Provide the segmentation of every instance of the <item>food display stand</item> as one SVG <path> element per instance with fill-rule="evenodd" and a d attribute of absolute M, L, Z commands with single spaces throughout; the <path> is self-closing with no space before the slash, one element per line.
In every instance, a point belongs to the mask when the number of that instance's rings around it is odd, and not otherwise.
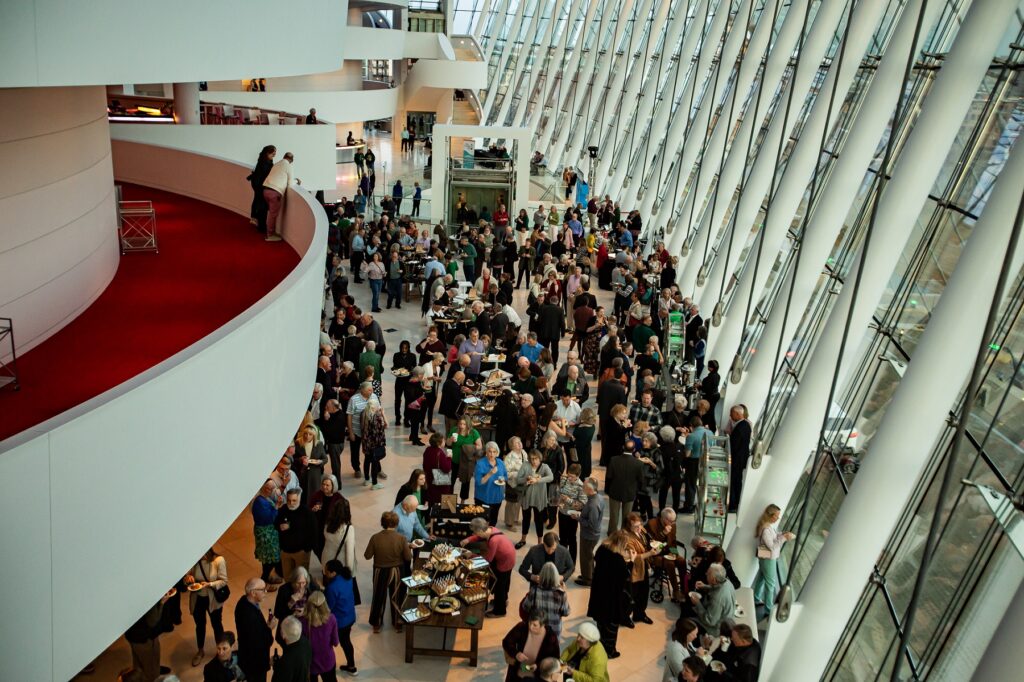
<path fill-rule="evenodd" d="M 711 436 L 700 458 L 698 475 L 697 498 L 695 517 L 696 533 L 706 538 L 714 544 L 722 545 L 725 539 L 729 493 L 731 458 L 729 447 L 729 440 L 727 436 Z"/>
<path fill-rule="evenodd" d="M 479 651 L 479 633 L 482 628 L 494 576 L 486 560 L 474 553 L 448 544 L 438 544 L 432 548 L 429 558 L 417 558 L 412 574 L 403 580 L 408 589 L 400 611 L 405 621 L 405 661 L 410 664 L 416 655 L 468 659 L 471 666 L 477 667 Z M 441 629 L 440 646 L 416 646 L 416 636 L 418 629 Z M 469 649 L 456 649 L 458 630 L 469 630 L 470 640 Z"/>
<path fill-rule="evenodd" d="M 440 505 L 432 505 L 430 509 L 430 521 L 432 534 L 439 538 L 448 542 L 457 543 L 471 535 L 470 522 L 477 517 L 487 518 L 489 505 L 458 504 L 456 495 L 445 495 Z"/>

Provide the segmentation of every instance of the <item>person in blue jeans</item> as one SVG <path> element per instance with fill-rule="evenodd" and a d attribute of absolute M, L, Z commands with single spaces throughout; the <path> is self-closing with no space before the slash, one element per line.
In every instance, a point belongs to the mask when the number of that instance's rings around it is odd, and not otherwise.
<path fill-rule="evenodd" d="M 381 312 L 379 305 L 379 299 L 386 275 L 386 268 L 381 259 L 380 252 L 375 252 L 366 267 L 366 272 L 371 290 L 372 296 L 371 312 Z"/>

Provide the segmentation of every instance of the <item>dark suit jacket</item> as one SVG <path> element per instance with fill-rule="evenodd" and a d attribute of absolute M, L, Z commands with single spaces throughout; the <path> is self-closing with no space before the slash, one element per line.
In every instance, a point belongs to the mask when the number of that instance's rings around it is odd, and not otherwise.
<path fill-rule="evenodd" d="M 458 412 L 461 405 L 462 397 L 461 386 L 452 379 L 448 379 L 443 384 L 440 404 L 438 412 L 444 416 L 453 419 L 457 418 Z"/>
<path fill-rule="evenodd" d="M 607 419 L 613 406 L 617 404 L 627 405 L 627 394 L 625 386 L 619 381 L 614 379 L 610 379 L 601 384 L 597 391 L 598 414 L 601 419 Z"/>
<path fill-rule="evenodd" d="M 238 647 L 238 657 L 239 665 L 248 676 L 261 673 L 264 679 L 270 668 L 270 649 L 274 641 L 272 633 L 259 606 L 253 604 L 243 595 L 235 606 L 235 625 Z"/>
<path fill-rule="evenodd" d="M 275 664 L 271 682 L 308 682 L 310 678 L 310 668 L 312 653 L 310 641 L 304 636 L 293 644 L 284 646 L 282 654 Z"/>
<path fill-rule="evenodd" d="M 547 340 L 556 340 L 561 338 L 565 331 L 566 326 L 564 313 L 560 306 L 550 303 L 546 303 L 540 307 L 537 316 L 537 333 L 538 339 Z"/>
<path fill-rule="evenodd" d="M 576 384 L 575 397 L 577 397 L 581 406 L 589 399 L 589 384 L 583 378 L 578 378 Z M 557 397 L 565 393 L 568 380 L 567 376 L 562 376 L 556 380 L 552 394 Z"/>
<path fill-rule="evenodd" d="M 734 425 L 729 437 L 730 441 L 730 451 L 732 462 L 732 467 L 740 469 L 744 469 L 749 458 L 750 454 L 751 426 L 748 421 L 742 420 Z"/>
<path fill-rule="evenodd" d="M 633 502 L 642 483 L 643 473 L 643 465 L 637 458 L 630 454 L 620 454 L 612 457 L 606 470 L 606 491 L 611 499 L 622 502 Z"/>

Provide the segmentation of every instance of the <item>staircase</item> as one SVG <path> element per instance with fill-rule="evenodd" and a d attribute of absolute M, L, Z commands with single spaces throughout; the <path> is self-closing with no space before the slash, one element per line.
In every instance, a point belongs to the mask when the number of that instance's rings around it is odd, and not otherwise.
<path fill-rule="evenodd" d="M 477 125 L 480 123 L 479 118 L 469 100 L 453 101 L 453 110 L 452 123 L 457 124 Z"/>

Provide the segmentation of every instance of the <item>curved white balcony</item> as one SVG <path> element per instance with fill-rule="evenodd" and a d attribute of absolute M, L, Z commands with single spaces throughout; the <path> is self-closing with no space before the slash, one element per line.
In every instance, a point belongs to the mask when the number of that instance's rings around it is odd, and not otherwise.
<path fill-rule="evenodd" d="M 67 680 L 112 642 L 174 583 L 245 507 L 293 433 L 313 384 L 327 226 L 324 212 L 304 191 L 289 191 L 283 231 L 286 240 L 302 257 L 294 270 L 256 304 L 224 326 L 153 368 L 73 409 L 0 443 L 0 474 L 10 483 L 0 505 L 6 526 L 0 576 L 6 612 L 14 615 L 0 640 L 0 680 Z M 248 216 L 251 192 L 244 178 L 249 168 L 224 159 L 115 140 L 112 146 L 116 179 L 188 195 Z"/>

